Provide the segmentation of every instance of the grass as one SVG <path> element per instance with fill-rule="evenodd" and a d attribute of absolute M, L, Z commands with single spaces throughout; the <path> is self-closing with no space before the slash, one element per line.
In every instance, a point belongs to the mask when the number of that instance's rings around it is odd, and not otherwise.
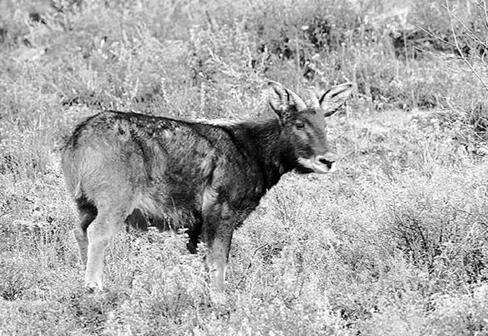
<path fill-rule="evenodd" d="M 487 80 L 486 61 L 472 50 L 483 50 L 483 2 L 470 2 L 467 6 L 446 2 L 459 20 L 452 20 L 464 57 L 452 47 L 452 31 L 443 1 L 407 1 L 408 16 L 392 14 L 390 1 L 345 2 L 303 0 L 299 6 L 285 0 L 240 2 L 213 0 L 204 5 L 190 1 L 142 1 L 107 4 L 86 1 L 30 2 L 8 0 L 0 3 L 0 259 L 0 335 L 468 335 L 487 334 L 488 178 L 485 89 L 478 79 Z M 77 220 L 59 168 L 59 145 L 78 121 L 104 107 L 178 117 L 246 119 L 272 117 L 265 108 L 262 94 L 266 77 L 280 81 L 298 91 L 349 81 L 358 85 L 354 98 L 342 112 L 330 119 L 329 134 L 342 158 L 339 171 L 328 175 L 287 175 L 268 194 L 234 237 L 226 289 L 227 303 L 212 304 L 202 255 L 190 255 L 185 248 L 185 233 L 120 232 L 111 246 L 106 263 L 106 292 L 87 296 L 72 230 Z M 404 39 L 402 48 L 395 47 L 394 38 L 413 35 L 420 26 L 438 38 Z M 38 13 L 45 23 L 36 20 L 29 13 Z"/>

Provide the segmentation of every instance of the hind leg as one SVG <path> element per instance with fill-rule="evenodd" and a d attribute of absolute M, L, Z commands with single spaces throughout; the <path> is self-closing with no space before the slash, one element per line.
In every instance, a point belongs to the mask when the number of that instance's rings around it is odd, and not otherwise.
<path fill-rule="evenodd" d="M 74 230 L 74 234 L 77 241 L 79 247 L 79 251 L 82 267 L 84 269 L 86 268 L 87 258 L 88 239 L 87 234 L 87 228 L 89 224 L 93 221 L 95 217 L 88 217 L 86 214 L 81 220 L 81 222 L 80 227 Z"/>
<path fill-rule="evenodd" d="M 87 287 L 93 289 L 97 287 L 101 290 L 103 287 L 102 281 L 105 251 L 118 229 L 122 227 L 126 216 L 127 216 L 125 209 L 114 210 L 110 210 L 100 210 L 96 218 L 87 229 L 88 246 L 87 249 L 87 264 L 85 276 L 85 283 Z"/>
<path fill-rule="evenodd" d="M 97 215 L 97 209 L 90 203 L 86 202 L 86 200 L 78 200 L 77 203 L 79 213 L 80 221 L 79 227 L 74 230 L 74 234 L 76 239 L 78 243 L 80 256 L 83 270 L 86 268 L 87 258 L 87 250 L 88 244 L 87 229 L 89 225 L 93 222 Z"/>

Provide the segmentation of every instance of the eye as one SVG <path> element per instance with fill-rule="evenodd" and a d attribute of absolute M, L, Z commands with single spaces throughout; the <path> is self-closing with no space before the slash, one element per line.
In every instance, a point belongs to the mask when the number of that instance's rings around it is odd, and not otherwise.
<path fill-rule="evenodd" d="M 298 129 L 302 129 L 306 126 L 305 125 L 301 120 L 300 122 L 299 120 L 295 122 L 295 127 Z"/>

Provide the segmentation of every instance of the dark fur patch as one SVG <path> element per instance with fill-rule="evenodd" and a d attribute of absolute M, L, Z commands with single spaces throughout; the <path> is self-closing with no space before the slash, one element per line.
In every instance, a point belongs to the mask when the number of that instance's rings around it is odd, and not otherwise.
<path fill-rule="evenodd" d="M 98 213 L 97 209 L 94 204 L 90 201 L 82 194 L 80 197 L 75 200 L 79 212 L 82 219 L 81 225 L 79 226 L 83 229 L 81 230 L 86 230 L 89 225 L 96 217 Z"/>

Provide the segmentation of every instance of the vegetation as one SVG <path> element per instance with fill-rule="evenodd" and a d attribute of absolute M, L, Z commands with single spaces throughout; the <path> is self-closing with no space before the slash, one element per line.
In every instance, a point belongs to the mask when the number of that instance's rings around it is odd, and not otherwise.
<path fill-rule="evenodd" d="M 482 0 L 412 0 L 402 1 L 266 0 L 237 1 L 219 0 L 126 1 L 54 0 L 49 2 L 2 0 L 0 10 L 0 335 L 449 335 L 484 335 L 488 329 L 488 171 L 487 68 L 488 4 Z M 358 86 L 352 102 L 330 122 L 330 134 L 341 157 L 340 169 L 333 174 L 302 176 L 290 173 L 270 192 L 233 239 L 225 303 L 215 305 L 210 297 L 202 255 L 190 255 L 185 248 L 185 234 L 120 232 L 109 250 L 106 271 L 107 290 L 99 295 L 86 294 L 72 230 L 78 218 L 65 190 L 57 149 L 75 124 L 101 107 L 186 118 L 272 118 L 262 97 L 266 79 L 274 79 L 298 91 L 350 81 Z"/>

